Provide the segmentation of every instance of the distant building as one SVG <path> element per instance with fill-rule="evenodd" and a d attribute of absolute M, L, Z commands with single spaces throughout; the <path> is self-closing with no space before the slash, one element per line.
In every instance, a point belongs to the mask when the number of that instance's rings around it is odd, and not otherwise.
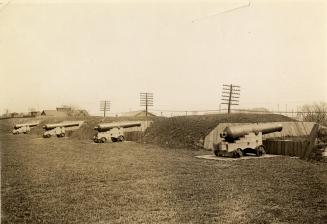
<path fill-rule="evenodd" d="M 20 116 L 19 113 L 13 112 L 14 113 L 10 113 L 10 117 L 12 118 L 16 118 Z"/>
<path fill-rule="evenodd" d="M 60 112 L 67 112 L 65 113 L 70 112 L 74 110 L 70 107 L 62 106 L 64 107 L 57 107 L 56 110 Z"/>
<path fill-rule="evenodd" d="M 68 112 L 67 111 L 68 116 L 81 117 L 85 117 L 89 116 L 89 113 L 85 110 L 72 110 Z"/>
<path fill-rule="evenodd" d="M 33 117 L 40 116 L 41 114 L 41 112 L 39 111 L 32 111 L 28 114 Z"/>
<path fill-rule="evenodd" d="M 121 114 L 122 117 L 146 117 L 146 111 L 142 110 L 140 111 L 134 111 L 126 112 Z M 149 112 L 147 113 L 148 117 L 153 117 L 157 115 L 154 114 Z"/>
<path fill-rule="evenodd" d="M 42 116 L 46 116 L 61 117 L 68 117 L 66 116 L 75 117 L 85 117 L 89 116 L 89 113 L 85 110 L 75 110 L 71 108 L 66 107 L 62 107 L 60 108 L 56 108 L 56 110 L 43 110 L 41 113 Z"/>
<path fill-rule="evenodd" d="M 42 116 L 46 116 L 61 117 L 65 117 L 69 115 L 67 113 L 63 111 L 51 110 L 43 110 L 41 113 Z"/>

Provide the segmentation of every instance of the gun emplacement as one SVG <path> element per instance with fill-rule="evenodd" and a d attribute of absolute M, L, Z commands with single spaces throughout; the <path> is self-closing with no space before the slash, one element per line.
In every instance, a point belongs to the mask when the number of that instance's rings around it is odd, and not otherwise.
<path fill-rule="evenodd" d="M 217 156 L 227 156 L 240 157 L 248 153 L 254 153 L 258 156 L 261 156 L 265 154 L 265 150 L 264 146 L 262 142 L 262 135 L 282 131 L 282 125 L 280 124 L 262 123 L 264 124 L 251 124 L 232 126 L 226 127 L 220 135 L 223 140 L 219 144 L 215 146 L 214 153 Z"/>

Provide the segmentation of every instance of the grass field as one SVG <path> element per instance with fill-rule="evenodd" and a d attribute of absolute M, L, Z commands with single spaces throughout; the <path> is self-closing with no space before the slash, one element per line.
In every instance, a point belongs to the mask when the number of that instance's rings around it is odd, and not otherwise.
<path fill-rule="evenodd" d="M 327 163 L 312 163 L 288 157 L 280 157 L 234 161 L 215 161 L 199 159 L 193 156 L 211 153 L 206 151 L 182 149 L 164 149 L 157 146 L 128 142 L 109 144 L 92 144 L 89 140 L 63 139 L 52 138 L 43 139 L 35 135 L 19 135 L 1 134 L 1 185 L 2 223 L 326 223 L 327 217 Z"/>

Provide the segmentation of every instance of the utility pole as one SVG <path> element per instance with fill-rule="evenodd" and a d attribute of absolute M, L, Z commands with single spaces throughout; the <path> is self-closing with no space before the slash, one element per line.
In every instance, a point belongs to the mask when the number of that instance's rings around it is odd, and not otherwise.
<path fill-rule="evenodd" d="M 106 100 L 102 100 L 101 102 L 100 100 L 100 111 L 103 112 L 103 116 L 106 117 L 106 112 L 108 111 L 109 113 L 110 109 L 111 101 Z"/>
<path fill-rule="evenodd" d="M 148 107 L 153 106 L 153 93 L 143 92 L 141 93 L 140 94 L 140 106 L 145 106 L 146 116 L 147 118 L 148 114 Z"/>
<path fill-rule="evenodd" d="M 228 106 L 228 114 L 232 113 L 231 112 L 231 106 L 234 105 L 239 105 L 240 91 L 240 86 L 234 85 L 233 84 L 227 85 L 224 84 L 223 86 L 222 97 L 221 95 L 222 99 L 220 100 L 224 101 L 220 104 L 227 104 Z"/>

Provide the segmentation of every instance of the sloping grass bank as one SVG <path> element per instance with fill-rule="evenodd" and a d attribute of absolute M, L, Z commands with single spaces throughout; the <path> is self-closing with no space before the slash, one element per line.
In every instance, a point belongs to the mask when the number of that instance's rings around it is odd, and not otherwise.
<path fill-rule="evenodd" d="M 187 116 L 174 117 L 157 119 L 147 131 L 145 135 L 144 141 L 148 143 L 153 143 L 164 147 L 181 148 L 194 148 L 203 147 L 204 137 L 219 124 L 228 122 L 235 123 L 245 123 L 268 122 L 278 122 L 295 121 L 292 119 L 283 115 L 269 114 L 219 114 L 217 115 L 209 115 Z"/>

